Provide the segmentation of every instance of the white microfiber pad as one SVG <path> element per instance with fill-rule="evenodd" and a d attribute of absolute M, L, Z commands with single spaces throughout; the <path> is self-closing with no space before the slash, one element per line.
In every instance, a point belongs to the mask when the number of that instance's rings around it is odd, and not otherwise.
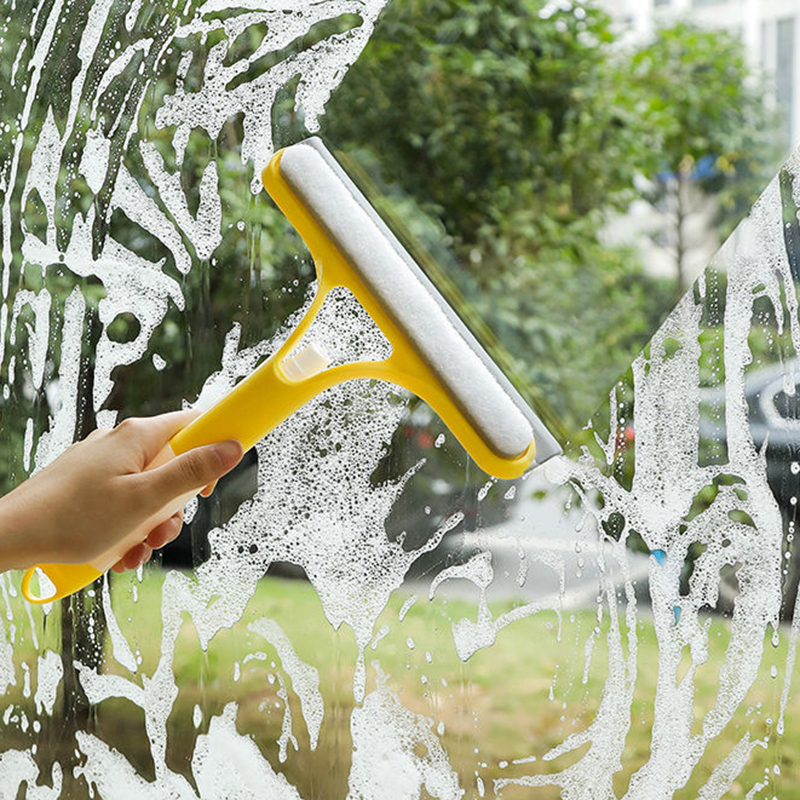
<path fill-rule="evenodd" d="M 326 231 L 387 312 L 401 329 L 485 442 L 501 456 L 511 458 L 521 455 L 529 448 L 534 436 L 532 421 L 519 405 L 527 406 L 513 389 L 516 399 L 498 379 L 495 365 L 461 324 L 454 324 L 455 315 L 435 288 L 318 140 L 312 139 L 285 149 L 280 162 L 280 173 Z M 545 441 L 545 453 L 538 453 L 540 438 L 537 434 L 537 462 L 558 451 L 558 445 L 536 419 L 550 441 Z"/>

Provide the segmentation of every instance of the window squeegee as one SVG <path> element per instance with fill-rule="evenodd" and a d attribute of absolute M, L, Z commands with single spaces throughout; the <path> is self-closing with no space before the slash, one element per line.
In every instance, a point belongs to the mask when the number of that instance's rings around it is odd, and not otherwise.
<path fill-rule="evenodd" d="M 482 470 L 500 479 L 519 478 L 529 467 L 560 452 L 558 442 L 488 355 L 319 139 L 311 138 L 277 152 L 261 175 L 265 188 L 302 237 L 314 258 L 317 274 L 317 292 L 305 315 L 278 351 L 211 408 L 177 434 L 152 464 L 152 468 L 190 449 L 222 440 L 237 439 L 247 450 L 316 395 L 342 382 L 357 379 L 378 379 L 403 387 L 428 403 Z M 330 366 L 323 350 L 312 342 L 297 350 L 329 292 L 338 287 L 349 289 L 392 345 L 387 359 Z M 25 571 L 22 593 L 31 603 L 46 603 L 68 595 L 96 580 L 159 523 L 184 506 L 194 494 L 177 499 L 108 551 L 89 564 L 40 564 Z M 39 597 L 31 593 L 31 578 L 38 572 L 40 586 L 52 590 Z"/>

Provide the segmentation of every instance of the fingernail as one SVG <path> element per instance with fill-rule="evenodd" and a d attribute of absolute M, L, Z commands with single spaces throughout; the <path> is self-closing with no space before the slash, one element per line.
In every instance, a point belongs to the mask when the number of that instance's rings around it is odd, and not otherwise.
<path fill-rule="evenodd" d="M 226 441 L 220 442 L 213 445 L 214 451 L 225 469 L 230 469 L 240 461 L 243 455 L 243 446 L 236 440 L 232 439 Z"/>

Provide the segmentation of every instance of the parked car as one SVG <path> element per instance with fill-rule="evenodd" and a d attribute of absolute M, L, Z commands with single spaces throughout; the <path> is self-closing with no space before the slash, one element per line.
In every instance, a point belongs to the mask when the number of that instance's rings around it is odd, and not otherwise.
<path fill-rule="evenodd" d="M 745 391 L 751 435 L 756 448 L 765 453 L 767 481 L 780 507 L 784 525 L 784 536 L 789 537 L 798 521 L 798 504 L 800 500 L 800 359 L 793 360 L 753 370 L 746 376 Z M 727 459 L 727 436 L 724 417 L 725 405 L 725 388 L 704 389 L 701 396 L 701 419 L 700 424 L 701 456 L 710 463 L 716 460 L 723 462 Z M 784 584 L 783 616 L 788 619 L 792 616 L 800 578 L 800 553 L 790 560 Z"/>
<path fill-rule="evenodd" d="M 784 511 L 793 514 L 800 490 L 800 359 L 781 364 L 771 365 L 751 372 L 746 377 L 745 390 L 751 434 L 756 447 L 759 451 L 766 446 L 767 479 L 776 498 Z M 701 420 L 700 427 L 701 449 L 706 459 L 726 458 L 727 444 L 724 416 L 725 402 L 724 386 L 703 391 L 701 397 Z"/>

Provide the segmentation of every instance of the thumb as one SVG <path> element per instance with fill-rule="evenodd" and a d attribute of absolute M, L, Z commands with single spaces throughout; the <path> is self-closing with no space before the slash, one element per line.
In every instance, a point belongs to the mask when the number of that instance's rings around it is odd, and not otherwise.
<path fill-rule="evenodd" d="M 148 487 L 159 504 L 165 504 L 172 500 L 193 490 L 199 491 L 205 486 L 221 477 L 238 464 L 243 455 L 243 447 L 237 440 L 229 440 L 195 448 L 172 459 L 163 465 L 140 474 L 148 482 Z"/>

